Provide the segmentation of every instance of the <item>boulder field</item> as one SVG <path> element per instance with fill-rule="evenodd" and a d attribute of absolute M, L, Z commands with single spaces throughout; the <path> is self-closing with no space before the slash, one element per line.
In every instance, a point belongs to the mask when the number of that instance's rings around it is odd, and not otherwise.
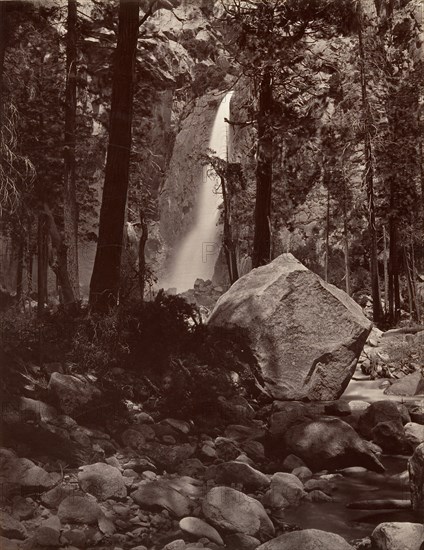
<path fill-rule="evenodd" d="M 242 330 L 259 367 L 266 389 L 274 398 L 284 400 L 330 400 L 339 398 L 352 377 L 359 357 L 372 327 L 371 323 L 364 315 L 359 305 L 344 292 L 332 285 L 326 283 L 317 275 L 311 272 L 291 254 L 282 254 L 269 264 L 253 270 L 238 280 L 218 301 L 208 322 L 212 326 L 233 328 L 237 327 Z"/>
<path fill-rule="evenodd" d="M 413 506 L 419 516 L 423 508 L 424 480 L 424 443 L 418 444 L 409 461 L 409 470 L 395 475 L 385 472 L 381 461 L 381 449 L 375 443 L 375 427 L 390 421 L 406 432 L 411 426 L 409 411 L 415 404 L 396 405 L 388 400 L 357 407 L 356 402 L 336 401 L 321 403 L 275 401 L 271 404 L 245 403 L 242 398 L 226 399 L 221 422 L 218 426 L 199 428 L 195 420 L 164 417 L 139 410 L 133 414 L 127 429 L 108 433 L 100 415 L 98 425 L 79 429 L 86 437 L 85 455 L 94 457 L 84 465 L 71 467 L 62 460 L 41 455 L 37 447 L 23 457 L 10 449 L 0 447 L 0 466 L 3 491 L 0 505 L 1 549 L 28 550 L 62 549 L 171 550 L 322 550 L 420 550 L 424 537 L 423 525 L 413 521 L 412 510 L 408 521 L 393 521 L 370 525 L 365 538 L 352 540 L 345 531 L 327 532 L 326 513 L 334 513 L 334 505 L 344 508 L 346 500 L 341 493 L 349 476 L 383 476 L 388 486 L 402 485 L 402 501 L 381 501 L 376 491 L 375 501 L 357 502 L 350 508 L 368 510 L 395 505 L 404 512 Z M 51 408 L 38 423 L 61 421 L 70 439 L 78 430 L 78 423 Z M 304 527 L 306 507 L 314 506 L 322 516 L 322 529 Z M 248 414 L 236 416 L 240 424 L 232 424 L 231 409 L 239 412 L 244 402 Z M 66 406 L 76 388 L 72 378 L 63 397 Z M 16 423 L 34 423 L 31 416 L 23 415 Z M 32 403 L 39 411 L 45 411 L 46 403 Z M 109 442 L 101 450 L 98 441 Z M 65 439 L 64 429 L 58 441 Z M 66 385 L 67 379 L 65 374 L 61 382 Z M 59 395 L 56 404 L 62 409 Z"/>

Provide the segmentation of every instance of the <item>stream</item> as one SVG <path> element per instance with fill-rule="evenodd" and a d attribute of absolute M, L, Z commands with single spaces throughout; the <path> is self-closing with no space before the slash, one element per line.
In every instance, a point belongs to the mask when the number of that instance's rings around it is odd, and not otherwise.
<path fill-rule="evenodd" d="M 381 460 L 387 471 L 383 474 L 369 471 L 361 468 L 347 469 L 343 471 L 343 475 L 334 477 L 333 481 L 336 487 L 333 496 L 334 501 L 327 503 L 303 502 L 298 508 L 287 510 L 285 516 L 285 521 L 298 524 L 302 528 L 309 528 L 322 529 L 336 533 L 350 540 L 363 538 L 369 535 L 378 524 L 385 521 L 423 522 L 423 518 L 411 510 L 355 510 L 347 508 L 347 504 L 354 501 L 370 499 L 409 499 L 409 488 L 407 477 L 399 475 L 407 469 L 408 456 L 394 456 L 382 455 Z M 362 400 L 370 402 L 386 399 L 402 401 L 410 400 L 417 401 L 423 399 L 424 395 L 408 398 L 385 395 L 380 387 L 383 379 L 373 380 L 366 379 L 358 369 L 342 397 L 343 401 Z"/>

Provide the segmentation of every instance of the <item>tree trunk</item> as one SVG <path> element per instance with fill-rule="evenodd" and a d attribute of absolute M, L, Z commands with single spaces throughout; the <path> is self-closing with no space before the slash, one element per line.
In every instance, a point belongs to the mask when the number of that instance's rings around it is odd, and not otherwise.
<path fill-rule="evenodd" d="M 99 234 L 95 262 L 90 287 L 90 304 L 93 310 L 100 312 L 106 312 L 117 304 L 120 282 L 120 273 L 124 220 L 129 178 L 130 153 L 135 61 L 139 23 L 139 0 L 130 1 L 120 0 L 119 15 L 118 38 L 114 61 L 109 136 L 105 178 L 99 224 Z"/>
<path fill-rule="evenodd" d="M 38 315 L 42 316 L 47 299 L 48 286 L 47 283 L 48 259 L 48 234 L 47 219 L 44 212 L 40 212 L 38 216 L 37 265 L 37 289 Z"/>
<path fill-rule="evenodd" d="M 389 322 L 394 325 L 397 324 L 400 319 L 400 285 L 399 280 L 400 264 L 398 238 L 397 215 L 397 201 L 396 184 L 392 176 L 390 186 L 390 206 L 389 229 Z"/>
<path fill-rule="evenodd" d="M 389 293 L 389 274 L 388 265 L 387 242 L 386 228 L 383 225 L 383 251 L 384 273 L 384 289 L 385 315 L 389 314 L 388 313 Z"/>
<path fill-rule="evenodd" d="M 252 266 L 254 268 L 267 264 L 271 259 L 271 233 L 270 229 L 271 213 L 272 171 L 272 152 L 273 142 L 271 125 L 272 105 L 272 91 L 271 72 L 269 68 L 266 68 L 261 83 L 259 101 L 259 111 L 257 117 L 258 136 L 257 153 L 256 184 L 255 221 L 254 241 L 253 245 Z"/>
<path fill-rule="evenodd" d="M 76 133 L 76 101 L 77 85 L 76 74 L 77 52 L 77 0 L 68 0 L 68 11 L 66 45 L 66 80 L 65 103 L 65 130 L 64 159 L 64 199 L 63 203 L 64 225 L 64 242 L 67 252 L 67 268 L 75 299 L 79 299 L 78 246 L 78 211 L 76 193 L 75 155 Z"/>
<path fill-rule="evenodd" d="M 344 201 L 344 213 L 343 211 L 344 219 L 344 248 L 345 270 L 345 284 L 346 292 L 349 296 L 351 294 L 350 275 L 350 263 L 349 244 L 348 225 L 347 220 L 346 201 Z"/>
<path fill-rule="evenodd" d="M 24 238 L 20 237 L 18 245 L 17 258 L 17 266 L 16 289 L 16 298 L 19 305 L 22 301 L 23 289 L 23 282 L 24 260 L 24 253 L 25 251 Z"/>
<path fill-rule="evenodd" d="M 4 91 L 3 80 L 4 64 L 7 41 L 7 13 L 6 15 L 7 6 L 4 2 L 0 2 L 0 141 L 2 136 L 3 117 L 4 107 Z"/>
<path fill-rule="evenodd" d="M 236 253 L 235 247 L 232 235 L 231 220 L 231 205 L 226 185 L 225 178 L 221 176 L 221 186 L 223 198 L 224 219 L 223 236 L 223 243 L 229 277 L 230 283 L 232 285 L 239 278 Z"/>
<path fill-rule="evenodd" d="M 51 263 L 51 267 L 57 277 L 58 283 L 60 286 L 60 293 L 64 304 L 67 308 L 76 302 L 76 301 L 67 266 L 67 248 L 58 229 L 51 211 L 47 204 L 43 205 L 48 224 L 48 229 L 50 234 L 52 245 L 56 252 L 57 257 L 56 260 Z"/>
<path fill-rule="evenodd" d="M 371 133 L 371 114 L 369 105 L 365 71 L 365 56 L 362 29 L 362 9 L 359 2 L 359 21 L 358 30 L 361 86 L 362 106 L 364 130 L 365 175 L 365 182 L 367 194 L 368 208 L 368 225 L 370 244 L 369 252 L 370 256 L 371 286 L 373 306 L 373 319 L 376 324 L 382 322 L 382 311 L 380 295 L 378 267 L 378 255 L 374 195 L 374 170 L 372 154 Z"/>
<path fill-rule="evenodd" d="M 148 237 L 148 226 L 142 209 L 140 209 L 140 217 L 141 233 L 139 243 L 138 255 L 139 263 L 139 283 L 140 297 L 143 302 L 144 299 L 146 280 L 146 270 L 145 251 L 145 247 Z"/>
<path fill-rule="evenodd" d="M 324 277 L 325 282 L 328 282 L 329 274 L 329 268 L 330 238 L 330 191 L 331 190 L 327 189 L 327 194 L 326 217 L 326 230 L 325 253 Z"/>

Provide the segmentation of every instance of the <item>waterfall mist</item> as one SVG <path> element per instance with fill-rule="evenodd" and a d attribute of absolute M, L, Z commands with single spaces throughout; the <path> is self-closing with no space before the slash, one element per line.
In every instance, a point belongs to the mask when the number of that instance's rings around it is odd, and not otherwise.
<path fill-rule="evenodd" d="M 222 202 L 222 193 L 218 188 L 219 180 L 214 174 L 210 166 L 204 166 L 194 213 L 194 224 L 175 251 L 172 266 L 161 285 L 165 288 L 176 288 L 178 292 L 183 292 L 193 287 L 195 281 L 198 277 L 205 280 L 212 279 L 221 244 L 220 232 L 218 227 L 219 215 L 219 207 Z M 218 108 L 212 129 L 209 144 L 209 149 L 213 150 L 217 156 L 223 159 L 227 159 L 227 147 L 228 125 L 224 119 L 230 117 L 230 102 L 233 92 L 231 91 L 224 96 Z"/>

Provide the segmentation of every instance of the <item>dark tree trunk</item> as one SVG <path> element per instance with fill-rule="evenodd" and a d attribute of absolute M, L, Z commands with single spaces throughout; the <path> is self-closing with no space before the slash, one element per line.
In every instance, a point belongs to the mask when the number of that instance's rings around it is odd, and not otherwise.
<path fill-rule="evenodd" d="M 390 207 L 391 213 L 389 221 L 389 320 L 391 324 L 397 324 L 400 319 L 400 285 L 399 281 L 400 263 L 398 239 L 398 232 L 396 210 L 396 185 L 392 179 L 390 193 Z"/>
<path fill-rule="evenodd" d="M 263 75 L 260 89 L 259 104 L 259 111 L 257 117 L 258 138 L 257 153 L 256 184 L 255 223 L 252 262 L 253 269 L 269 263 L 271 259 L 271 203 L 272 181 L 272 151 L 273 143 L 271 123 L 272 123 L 272 102 L 273 104 L 271 71 L 267 68 Z"/>
<path fill-rule="evenodd" d="M 48 287 L 47 283 L 48 261 L 48 225 L 47 218 L 44 212 L 40 212 L 38 216 L 37 265 L 37 291 L 38 313 L 40 317 L 43 313 L 47 299 Z"/>
<path fill-rule="evenodd" d="M 371 284 L 371 289 L 373 304 L 373 320 L 377 324 L 383 320 L 380 292 L 378 266 L 378 256 L 374 194 L 374 168 L 372 155 L 371 132 L 371 114 L 369 105 L 365 71 L 365 57 L 362 28 L 362 12 L 359 16 L 358 34 L 359 42 L 360 71 L 362 104 L 364 133 L 365 173 L 365 183 L 367 195 L 368 209 L 368 225 L 370 244 L 369 250 L 370 258 Z M 360 11 L 362 6 L 359 6 Z"/>
<path fill-rule="evenodd" d="M 120 272 L 124 221 L 128 187 L 130 157 L 135 61 L 139 23 L 139 0 L 130 1 L 120 0 L 119 15 L 118 38 L 114 61 L 109 136 L 105 178 L 99 224 L 99 234 L 96 255 L 90 288 L 90 304 L 93 310 L 100 312 L 106 312 L 117 304 L 120 282 Z"/>
<path fill-rule="evenodd" d="M 24 260 L 24 255 L 25 249 L 24 242 L 24 238 L 20 237 L 18 244 L 17 257 L 17 266 L 16 289 L 16 298 L 18 303 L 22 302 L 23 288 L 23 282 Z"/>
<path fill-rule="evenodd" d="M 0 146 L 1 148 L 2 137 L 2 133 L 4 110 L 4 86 L 3 82 L 4 64 L 7 42 L 7 8 L 5 2 L 0 2 Z"/>
<path fill-rule="evenodd" d="M 231 220 L 231 207 L 229 195 L 227 192 L 225 178 L 221 176 L 221 186 L 223 197 L 224 218 L 223 237 L 223 243 L 230 283 L 232 285 L 239 278 L 235 246 L 232 235 Z"/>
<path fill-rule="evenodd" d="M 67 268 L 75 299 L 79 298 L 78 248 L 78 211 L 76 193 L 75 155 L 76 133 L 76 101 L 77 85 L 76 74 L 77 52 L 77 0 L 68 0 L 68 11 L 66 45 L 66 77 L 65 104 L 65 132 L 64 157 L 64 202 L 63 206 L 64 220 L 64 245 L 66 246 Z"/>
<path fill-rule="evenodd" d="M 51 261 L 51 267 L 56 275 L 58 283 L 60 287 L 60 295 L 64 305 L 67 307 L 72 306 L 76 301 L 67 266 L 67 247 L 58 229 L 52 213 L 46 203 L 44 209 L 48 225 L 48 229 L 51 239 L 52 245 L 56 252 L 56 260 Z"/>
<path fill-rule="evenodd" d="M 141 208 L 140 213 L 140 219 L 141 233 L 139 243 L 138 253 L 139 265 L 139 285 L 140 297 L 143 302 L 144 299 L 146 280 L 146 270 L 145 251 L 145 247 L 148 237 L 148 225 L 147 225 L 143 210 Z"/>

